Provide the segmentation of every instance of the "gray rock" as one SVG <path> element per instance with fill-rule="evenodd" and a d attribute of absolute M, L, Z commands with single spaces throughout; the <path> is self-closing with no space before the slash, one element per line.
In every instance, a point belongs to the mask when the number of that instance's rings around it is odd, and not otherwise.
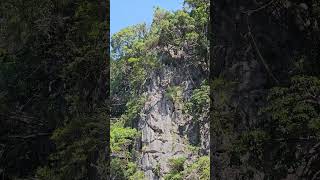
<path fill-rule="evenodd" d="M 163 179 L 163 176 L 170 171 L 167 160 L 176 157 L 188 157 L 187 161 L 193 161 L 198 155 L 188 149 L 190 143 L 189 138 L 192 141 L 198 141 L 204 154 L 209 153 L 209 127 L 208 123 L 197 125 L 192 124 L 192 116 L 182 113 L 183 106 L 183 102 L 173 102 L 171 99 L 167 98 L 165 94 L 168 87 L 179 86 L 183 88 L 182 101 L 187 100 L 190 96 L 190 92 L 186 91 L 188 89 L 192 89 L 194 82 L 191 82 L 188 78 L 186 69 L 180 67 L 175 67 L 171 65 L 166 65 L 157 72 L 152 75 L 151 80 L 146 87 L 147 91 L 145 94 L 147 98 L 138 123 L 138 128 L 142 133 L 142 144 L 141 157 L 138 164 L 145 173 L 146 179 L 150 180 L 159 179 Z M 160 166 L 160 177 L 158 177 L 154 174 L 153 170 L 157 165 Z M 202 78 L 198 78 L 200 82 Z M 184 127 L 182 131 L 180 127 Z"/>

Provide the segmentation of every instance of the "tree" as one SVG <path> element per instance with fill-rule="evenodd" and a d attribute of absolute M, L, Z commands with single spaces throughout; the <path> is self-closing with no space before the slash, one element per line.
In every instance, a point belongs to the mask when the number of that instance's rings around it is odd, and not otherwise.
<path fill-rule="evenodd" d="M 315 178 L 318 170 L 317 156 L 319 137 L 320 121 L 319 117 L 320 109 L 319 96 L 320 98 L 320 82 L 318 78 L 310 76 L 296 76 L 292 78 L 290 85 L 283 87 L 275 87 L 271 89 L 268 98 L 266 107 L 261 111 L 271 116 L 267 121 L 261 122 L 257 128 L 244 134 L 241 138 L 241 145 L 238 146 L 244 148 L 242 152 L 250 151 L 249 164 L 265 172 L 267 177 L 274 178 L 284 178 L 288 175 L 290 170 L 301 171 L 298 175 L 302 178 Z"/>

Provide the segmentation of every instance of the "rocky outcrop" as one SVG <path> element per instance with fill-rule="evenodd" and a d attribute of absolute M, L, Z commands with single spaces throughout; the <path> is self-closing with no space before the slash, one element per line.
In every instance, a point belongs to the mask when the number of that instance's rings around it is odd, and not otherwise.
<path fill-rule="evenodd" d="M 141 144 L 141 156 L 138 163 L 143 171 L 145 172 L 146 179 L 162 179 L 165 174 L 170 170 L 168 166 L 168 159 L 178 157 L 185 157 L 190 162 L 200 155 L 198 153 L 192 152 L 189 147 L 198 140 L 202 147 L 202 154 L 208 154 L 209 148 L 209 128 L 208 123 L 202 124 L 194 124 L 191 116 L 183 113 L 183 102 L 189 98 L 192 91 L 199 83 L 201 78 L 195 81 L 190 76 L 191 71 L 183 67 L 183 62 L 177 66 L 175 65 L 165 65 L 161 68 L 153 73 L 148 84 L 146 86 L 147 91 L 145 94 L 147 98 L 138 123 L 138 129 L 142 131 Z M 174 87 L 179 86 L 182 92 L 178 95 L 180 99 L 178 100 L 168 97 L 167 92 L 170 87 Z M 192 71 L 194 77 L 201 77 L 200 72 Z M 159 172 L 154 172 L 157 166 Z"/>

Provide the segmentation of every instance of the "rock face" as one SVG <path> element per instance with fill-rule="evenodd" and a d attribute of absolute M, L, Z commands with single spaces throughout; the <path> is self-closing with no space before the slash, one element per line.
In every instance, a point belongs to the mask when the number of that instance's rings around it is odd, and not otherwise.
<path fill-rule="evenodd" d="M 207 123 L 201 125 L 193 122 L 191 116 L 183 113 L 183 101 L 185 101 L 189 98 L 193 88 L 200 83 L 192 81 L 188 70 L 184 69 L 181 63 L 178 68 L 173 65 L 166 65 L 151 76 L 149 82 L 146 86 L 147 90 L 145 94 L 147 98 L 138 123 L 138 129 L 142 131 L 141 144 L 141 156 L 138 163 L 139 163 L 141 168 L 145 173 L 146 179 L 163 179 L 163 177 L 170 169 L 168 166 L 168 159 L 178 157 L 183 157 L 187 158 L 187 162 L 191 162 L 201 154 L 190 151 L 190 144 L 201 144 L 202 154 L 208 154 L 209 148 L 209 127 Z M 176 99 L 168 97 L 167 92 L 170 87 L 175 87 L 179 86 L 181 90 L 180 94 L 178 93 L 179 98 Z M 202 76 L 199 74 L 193 74 L 193 76 Z"/>

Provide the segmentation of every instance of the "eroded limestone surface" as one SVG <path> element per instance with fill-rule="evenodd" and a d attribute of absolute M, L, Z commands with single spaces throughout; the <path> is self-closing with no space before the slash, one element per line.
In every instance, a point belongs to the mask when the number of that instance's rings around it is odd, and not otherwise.
<path fill-rule="evenodd" d="M 189 97 L 193 86 L 191 81 L 187 79 L 186 72 L 181 69 L 174 67 L 167 66 L 167 67 L 154 74 L 147 86 L 148 91 L 146 92 L 147 100 L 142 111 L 138 125 L 138 129 L 140 129 L 142 133 L 141 144 L 142 142 L 141 156 L 139 160 L 141 168 L 145 173 L 146 179 L 162 179 L 165 174 L 170 170 L 168 166 L 168 159 L 178 157 L 187 157 L 187 162 L 191 162 L 200 155 L 194 152 L 190 151 L 190 140 L 194 139 L 199 141 L 202 147 L 204 153 L 208 153 L 209 145 L 209 128 L 208 123 L 201 125 L 194 125 L 191 116 L 182 112 L 184 103 Z M 182 88 L 181 101 L 175 101 L 166 96 L 166 91 L 168 87 L 179 86 Z M 155 171 L 155 167 L 160 167 L 160 173 L 156 176 Z"/>

